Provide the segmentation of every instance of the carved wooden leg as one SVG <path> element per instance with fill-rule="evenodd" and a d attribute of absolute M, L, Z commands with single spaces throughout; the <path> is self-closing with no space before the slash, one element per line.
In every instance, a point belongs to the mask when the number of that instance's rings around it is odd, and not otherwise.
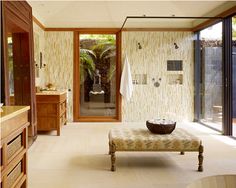
<path fill-rule="evenodd" d="M 184 155 L 185 153 L 186 152 L 182 151 L 181 150 L 180 155 Z"/>
<path fill-rule="evenodd" d="M 111 155 L 111 143 L 109 141 L 109 150 L 108 154 Z"/>
<path fill-rule="evenodd" d="M 113 143 L 109 146 L 111 146 L 111 151 L 110 149 L 111 155 L 111 171 L 115 171 L 116 169 L 115 163 L 116 159 L 115 154 L 115 146 Z"/>
<path fill-rule="evenodd" d="M 203 170 L 203 147 L 201 144 L 199 147 L 199 153 L 198 158 L 199 162 L 198 171 L 202 172 Z"/>
<path fill-rule="evenodd" d="M 115 171 L 116 169 L 115 163 L 116 157 L 115 156 L 115 152 L 111 152 L 111 171 Z"/>

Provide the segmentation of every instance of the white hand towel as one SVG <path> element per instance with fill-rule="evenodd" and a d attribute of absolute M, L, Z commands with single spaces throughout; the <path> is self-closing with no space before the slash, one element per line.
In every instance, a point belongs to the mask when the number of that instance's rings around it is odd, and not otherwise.
<path fill-rule="evenodd" d="M 133 89 L 132 77 L 131 73 L 130 66 L 127 56 L 126 55 L 121 77 L 120 90 L 121 95 L 128 101 L 129 101 L 132 95 Z"/>

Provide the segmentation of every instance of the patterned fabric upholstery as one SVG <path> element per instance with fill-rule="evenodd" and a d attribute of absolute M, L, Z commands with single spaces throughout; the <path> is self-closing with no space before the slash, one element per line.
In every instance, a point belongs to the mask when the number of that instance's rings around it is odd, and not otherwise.
<path fill-rule="evenodd" d="M 182 129 L 176 129 L 170 134 L 163 135 L 155 134 L 151 133 L 148 129 L 144 128 L 114 128 L 116 129 L 112 129 L 109 133 L 109 143 L 115 145 L 115 151 L 198 151 L 201 143 L 200 139 L 199 139 L 186 131 Z"/>

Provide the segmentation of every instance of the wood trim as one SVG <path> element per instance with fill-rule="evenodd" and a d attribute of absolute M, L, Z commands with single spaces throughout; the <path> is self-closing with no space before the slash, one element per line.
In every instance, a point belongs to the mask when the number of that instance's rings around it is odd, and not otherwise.
<path fill-rule="evenodd" d="M 115 33 L 119 31 L 121 29 L 119 28 L 45 28 L 45 31 L 76 31 L 82 33 L 88 33 L 88 32 L 92 34 L 109 33 L 114 32 L 112 33 L 116 32 Z"/>
<path fill-rule="evenodd" d="M 221 20 L 208 20 L 196 26 L 192 29 L 192 32 L 195 32 L 206 28 L 210 26 L 219 22 Z"/>
<path fill-rule="evenodd" d="M 116 79 L 116 108 L 118 112 L 117 115 L 117 120 L 121 122 L 122 120 L 122 98 L 120 92 L 121 69 L 122 63 L 122 33 L 121 31 L 117 33 L 117 59 L 116 72 L 118 79 Z"/>
<path fill-rule="evenodd" d="M 219 17 L 224 17 L 224 18 L 232 15 L 236 13 L 236 6 L 233 7 L 219 14 Z"/>
<path fill-rule="evenodd" d="M 79 75 L 78 68 L 78 60 L 79 58 L 78 53 L 75 53 L 78 51 L 79 43 L 79 37 L 78 32 L 74 31 L 74 57 L 73 74 L 73 102 L 74 100 L 73 106 L 73 120 L 74 122 L 78 121 L 77 114 L 79 114 L 79 108 L 74 106 L 77 106 L 75 105 L 74 104 L 78 104 L 79 102 L 78 103 L 79 96 L 77 96 L 77 92 L 79 94 L 78 90 L 80 89 L 78 88 L 76 83 L 79 83 L 80 81 L 80 77 L 75 75 Z"/>
<path fill-rule="evenodd" d="M 4 90 L 5 104 L 10 104 L 8 70 L 8 48 L 7 41 L 8 33 L 15 33 L 13 34 L 20 33 L 22 36 L 22 40 L 19 42 L 25 41 L 25 43 L 21 43 L 21 51 L 17 50 L 17 54 L 21 53 L 25 54 L 21 58 L 21 63 L 16 68 L 20 70 L 17 72 L 18 76 L 22 81 L 23 85 L 21 92 L 26 95 L 23 101 L 18 101 L 17 105 L 30 105 L 31 108 L 29 112 L 30 125 L 29 130 L 29 136 L 36 136 L 35 132 L 31 132 L 36 129 L 35 108 L 35 86 L 34 67 L 35 67 L 33 59 L 34 59 L 33 48 L 33 40 L 32 17 L 32 9 L 26 1 L 1 1 L 2 15 L 2 26 L 3 24 L 2 33 L 2 38 L 3 42 L 2 46 L 4 46 L 3 53 L 3 72 L 4 86 Z"/>
<path fill-rule="evenodd" d="M 117 31 L 117 29 L 111 29 L 106 30 L 104 29 L 100 29 L 96 31 L 95 29 L 86 29 L 88 30 L 74 31 L 74 71 L 73 82 L 74 80 L 73 87 L 73 120 L 76 122 L 120 122 L 121 120 L 121 96 L 119 92 L 120 79 L 121 73 L 121 32 Z M 116 43 L 117 49 L 116 64 L 116 108 L 117 112 L 116 116 L 111 117 L 109 116 L 80 116 L 80 110 L 78 104 L 79 104 L 80 94 L 80 88 L 78 84 L 79 82 L 80 84 L 79 70 L 80 66 L 79 65 L 79 34 L 116 34 Z"/>
<path fill-rule="evenodd" d="M 34 23 L 38 25 L 41 29 L 45 31 L 46 28 L 45 27 L 37 18 L 33 16 L 33 19 Z"/>
<path fill-rule="evenodd" d="M 206 20 L 205 22 L 201 23 L 198 25 L 192 28 L 192 31 L 195 32 L 206 28 L 220 21 L 221 20 L 217 19 L 215 20 Z M 223 12 L 216 16 L 217 17 L 223 17 L 223 18 L 227 17 L 236 13 L 236 6 L 233 7 Z"/>
<path fill-rule="evenodd" d="M 192 28 L 123 28 L 122 31 L 126 32 L 130 31 L 135 32 L 151 32 L 166 31 L 170 31 L 179 32 L 177 31 L 184 32 L 188 32 L 192 31 Z"/>
<path fill-rule="evenodd" d="M 1 10 L 2 10 L 1 14 L 2 28 L 1 26 L 2 33 L 1 38 L 2 36 L 2 42 L 1 40 L 2 48 L 2 56 L 1 69 L 1 73 L 3 73 L 1 77 L 1 78 L 4 82 L 4 88 L 0 88 L 2 89 L 2 92 L 0 93 L 4 93 L 4 97 L 2 99 L 5 104 L 5 105 L 9 105 L 10 103 L 9 99 L 8 101 L 10 95 L 9 88 L 9 81 L 8 58 L 7 60 L 8 54 L 8 50 L 7 38 L 8 34 L 7 21 L 6 22 L 7 17 L 6 12 L 8 11 L 4 7 L 3 1 L 1 1 Z"/>
<path fill-rule="evenodd" d="M 109 33 L 110 32 L 119 32 L 120 30 L 120 28 L 45 28 L 45 31 L 77 31 L 81 33 L 87 33 L 88 31 L 96 33 L 101 32 L 101 33 L 105 33 L 104 30 Z M 155 31 L 185 31 L 187 32 L 192 31 L 192 28 L 123 28 L 122 31 L 138 31 L 142 32 L 142 31 L 146 32 Z"/>

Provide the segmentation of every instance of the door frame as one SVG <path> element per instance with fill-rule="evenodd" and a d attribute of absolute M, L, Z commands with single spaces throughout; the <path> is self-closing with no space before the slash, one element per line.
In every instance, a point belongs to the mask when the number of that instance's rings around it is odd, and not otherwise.
<path fill-rule="evenodd" d="M 222 30 L 223 28 L 222 35 L 222 89 L 222 106 L 223 114 L 222 127 L 222 131 L 220 131 L 224 135 L 230 136 L 232 137 L 233 130 L 232 117 L 232 109 L 233 111 L 232 102 L 232 86 L 233 88 L 232 81 L 233 77 L 232 72 L 232 24 L 232 17 L 236 14 L 234 13 L 230 14 L 222 20 Z M 200 81 L 199 75 L 201 70 L 200 66 L 201 60 L 200 53 L 199 38 L 199 32 L 206 28 L 203 28 L 195 32 L 196 36 L 197 35 L 195 43 L 195 121 L 200 123 L 208 127 L 217 131 L 219 131 L 219 130 L 215 129 L 200 122 L 200 107 L 199 103 L 200 91 L 199 87 Z"/>
<path fill-rule="evenodd" d="M 85 29 L 81 31 L 74 31 L 74 63 L 73 70 L 74 68 L 73 77 L 73 121 L 76 122 L 121 122 L 121 104 L 122 104 L 120 92 L 119 93 L 120 88 L 121 68 L 121 31 L 117 29 Z M 79 35 L 81 34 L 115 34 L 116 36 L 116 115 L 114 116 L 81 116 L 80 113 L 80 75 L 79 77 L 80 68 L 79 63 L 80 65 L 79 56 L 80 56 L 79 51 L 79 44 L 80 46 Z"/>

